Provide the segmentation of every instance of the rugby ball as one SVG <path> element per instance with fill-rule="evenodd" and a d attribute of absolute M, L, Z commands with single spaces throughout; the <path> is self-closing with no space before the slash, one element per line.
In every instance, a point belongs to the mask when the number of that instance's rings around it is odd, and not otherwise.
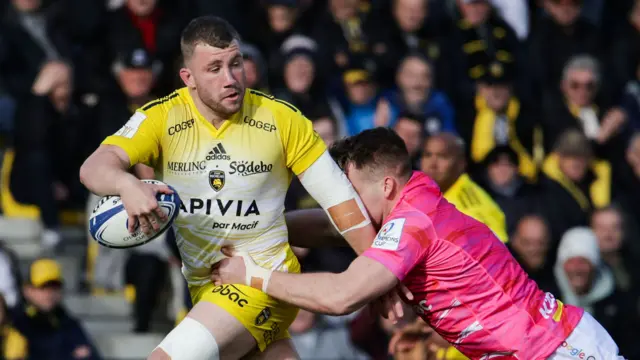
<path fill-rule="evenodd" d="M 169 228 L 178 214 L 181 206 L 181 201 L 175 189 L 169 186 L 175 192 L 172 194 L 166 194 L 158 193 L 156 197 L 158 204 L 168 217 L 168 221 L 161 224 L 160 228 L 148 235 L 144 233 L 138 228 L 134 233 L 130 233 L 127 228 L 128 222 L 128 216 L 126 211 L 119 196 L 106 196 L 101 198 L 98 204 L 93 210 L 89 220 L 89 231 L 93 238 L 101 245 L 112 248 L 130 248 L 142 245 L 156 238 Z M 152 184 L 167 185 L 157 180 L 142 180 L 143 182 Z"/>

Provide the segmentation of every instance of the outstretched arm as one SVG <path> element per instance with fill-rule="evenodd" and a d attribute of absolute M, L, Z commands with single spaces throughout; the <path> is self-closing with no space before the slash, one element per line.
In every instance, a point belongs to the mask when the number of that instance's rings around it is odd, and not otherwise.
<path fill-rule="evenodd" d="M 248 255 L 239 252 L 237 256 L 222 260 L 217 268 L 213 269 L 212 278 L 215 284 L 228 283 L 236 283 L 249 284 L 262 290 L 271 296 L 306 310 L 333 315 L 342 315 L 351 313 L 361 308 L 368 303 L 393 289 L 399 282 L 397 277 L 381 263 L 364 256 L 358 257 L 345 272 L 338 274 L 326 273 L 293 274 L 276 271 L 267 275 L 268 270 L 258 267 Z"/>

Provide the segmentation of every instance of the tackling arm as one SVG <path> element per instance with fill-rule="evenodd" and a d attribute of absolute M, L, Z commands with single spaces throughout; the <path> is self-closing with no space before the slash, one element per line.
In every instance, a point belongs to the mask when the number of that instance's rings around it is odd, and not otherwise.
<path fill-rule="evenodd" d="M 272 273 L 266 289 L 266 293 L 278 299 L 310 311 L 334 315 L 342 315 L 354 312 L 394 288 L 398 283 L 397 277 L 381 263 L 367 257 L 359 256 L 345 272 L 339 274 L 327 273 L 292 274 L 277 271 Z"/>

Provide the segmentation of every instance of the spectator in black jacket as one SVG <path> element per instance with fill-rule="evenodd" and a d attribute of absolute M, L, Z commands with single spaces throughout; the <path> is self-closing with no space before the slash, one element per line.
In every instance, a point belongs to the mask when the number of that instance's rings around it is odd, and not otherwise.
<path fill-rule="evenodd" d="M 515 232 L 510 236 L 510 240 L 507 245 L 514 257 L 520 264 L 530 278 L 534 280 L 543 291 L 550 292 L 557 296 L 559 292 L 553 273 L 553 259 L 549 259 L 550 237 L 549 228 L 545 220 L 538 215 L 526 215 L 521 218 L 518 223 Z"/>
<path fill-rule="evenodd" d="M 631 296 L 617 287 L 613 273 L 602 261 L 598 247 L 598 241 L 594 233 L 588 227 L 576 227 L 568 231 L 563 235 L 559 248 L 554 272 L 560 291 L 557 295 L 562 302 L 566 304 L 582 307 L 596 319 L 609 333 L 616 342 L 620 350 L 620 354 L 629 359 L 637 359 L 639 355 L 636 345 L 639 333 L 638 329 L 640 325 L 635 297 Z"/>
<path fill-rule="evenodd" d="M 97 360 L 101 359 L 96 349 L 77 320 L 69 314 L 62 304 L 62 289 L 63 281 L 61 267 L 56 261 L 42 258 L 32 262 L 24 289 L 25 302 L 14 310 L 12 319 L 16 329 L 26 336 L 29 343 L 29 359 L 38 360 Z"/>
<path fill-rule="evenodd" d="M 537 211 L 537 202 L 536 198 L 539 193 L 539 189 L 534 185 L 518 174 L 519 160 L 516 152 L 508 146 L 500 146 L 493 149 L 487 156 L 485 162 L 486 166 L 486 170 L 480 174 L 478 182 L 488 193 L 503 211 L 505 215 L 508 234 L 513 233 L 522 216 Z"/>
<path fill-rule="evenodd" d="M 640 273 L 636 256 L 634 249 L 630 246 L 628 238 L 624 220 L 624 214 L 616 207 L 611 206 L 594 211 L 591 217 L 591 227 L 597 238 L 602 259 L 611 269 L 614 275 L 617 287 L 626 292 L 637 292 L 638 283 Z"/>
<path fill-rule="evenodd" d="M 543 0 L 544 10 L 548 13 L 539 19 L 531 36 L 527 68 L 532 81 L 535 95 L 540 98 L 545 92 L 551 97 L 556 96 L 564 65 L 573 56 L 577 54 L 588 54 L 597 58 L 601 58 L 602 53 L 600 36 L 597 27 L 581 17 L 582 0 Z"/>
<path fill-rule="evenodd" d="M 42 237 L 43 245 L 49 249 L 54 247 L 60 242 L 58 200 L 62 199 L 65 191 L 58 174 L 61 164 L 53 161 L 70 155 L 58 152 L 74 141 L 67 138 L 75 131 L 70 124 L 72 89 L 72 69 L 69 62 L 71 57 L 70 43 L 59 22 L 60 4 L 56 3 L 44 9 L 40 0 L 27 1 L 23 0 L 14 0 L 9 7 L 2 22 L 5 52 L 0 68 L 7 90 L 17 102 L 15 126 L 13 137 L 13 146 L 16 156 L 11 175 L 12 192 L 18 202 L 34 204 L 40 209 L 41 217 L 45 230 Z M 36 170 L 39 176 L 31 176 Z M 54 188 L 61 190 L 56 194 Z"/>

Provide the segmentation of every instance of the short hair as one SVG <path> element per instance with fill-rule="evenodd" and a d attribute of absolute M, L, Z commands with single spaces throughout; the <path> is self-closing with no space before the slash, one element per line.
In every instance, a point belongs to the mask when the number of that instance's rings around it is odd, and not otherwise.
<path fill-rule="evenodd" d="M 589 55 L 576 55 L 568 60 L 563 70 L 563 80 L 568 79 L 569 72 L 576 70 L 580 70 L 589 71 L 593 73 L 596 84 L 599 84 L 601 76 L 600 73 L 600 67 L 599 63 L 597 59 Z"/>
<path fill-rule="evenodd" d="M 219 48 L 227 48 L 235 41 L 241 41 L 240 36 L 234 27 L 224 19 L 214 16 L 203 16 L 192 19 L 182 32 L 181 37 L 181 49 L 182 55 L 185 60 L 192 56 L 195 48 L 198 44 L 203 44 Z"/>
<path fill-rule="evenodd" d="M 397 116 L 397 120 L 396 123 L 400 121 L 402 119 L 407 120 L 420 125 L 423 127 L 426 121 L 425 117 L 422 115 L 407 111 L 403 111 Z"/>
<path fill-rule="evenodd" d="M 410 156 L 403 140 L 391 129 L 384 127 L 379 127 L 366 130 L 356 135 L 339 140 L 331 147 L 330 152 L 332 156 L 339 166 L 345 171 L 348 164 L 353 164 L 357 170 L 365 169 L 370 172 L 373 177 L 379 177 L 389 173 L 408 179 L 412 173 L 412 168 Z"/>
<path fill-rule="evenodd" d="M 593 158 L 593 150 L 591 142 L 581 130 L 572 128 L 561 134 L 557 140 L 554 147 L 554 151 L 561 156 L 568 156 L 584 158 Z"/>

